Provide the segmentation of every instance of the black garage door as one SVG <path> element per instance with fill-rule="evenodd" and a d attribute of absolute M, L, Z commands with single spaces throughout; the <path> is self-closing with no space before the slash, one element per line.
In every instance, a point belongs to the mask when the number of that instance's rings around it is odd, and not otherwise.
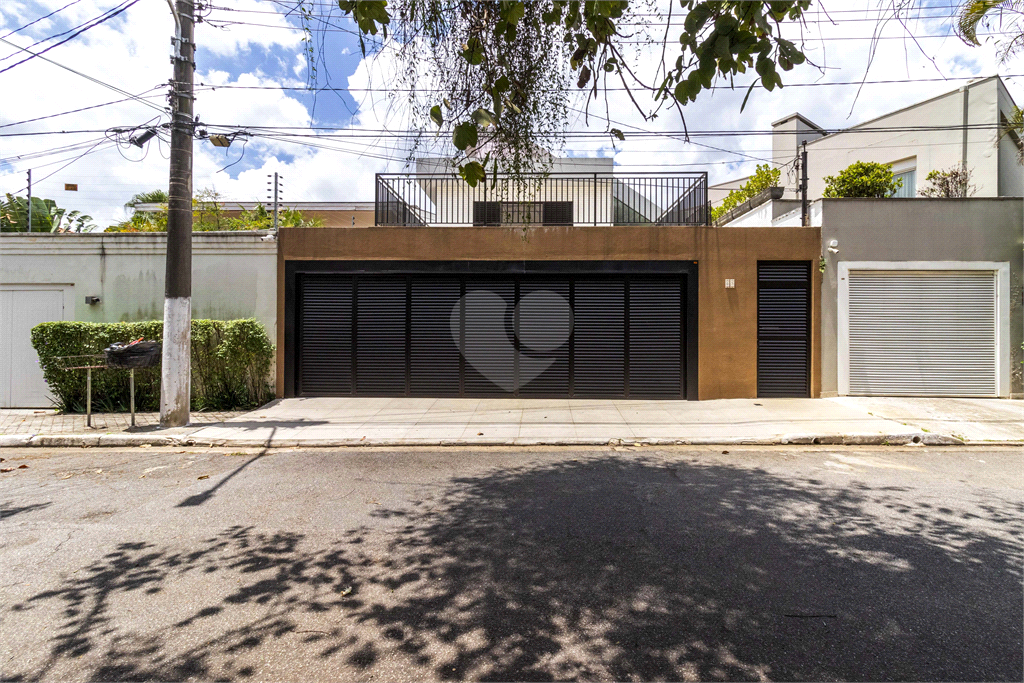
<path fill-rule="evenodd" d="M 687 274 L 619 274 L 397 275 L 298 273 L 295 280 L 294 388 L 297 396 L 593 397 L 687 398 Z"/>

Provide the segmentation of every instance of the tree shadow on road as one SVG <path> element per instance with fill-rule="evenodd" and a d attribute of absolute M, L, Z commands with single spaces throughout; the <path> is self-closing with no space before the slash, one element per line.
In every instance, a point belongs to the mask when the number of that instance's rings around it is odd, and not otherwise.
<path fill-rule="evenodd" d="M 988 496 L 960 506 L 857 483 L 838 491 L 814 480 L 785 479 L 759 469 L 611 457 L 525 467 L 452 480 L 443 492 L 407 507 L 376 512 L 387 533 L 369 526 L 330 537 L 233 527 L 186 552 L 141 541 L 128 543 L 7 612 L 7 629 L 15 626 L 21 613 L 54 605 L 61 607 L 48 658 L 29 665 L 15 678 L 74 677 L 110 680 L 281 678 L 301 662 L 306 676 L 344 678 L 374 673 L 381 677 L 500 680 L 610 679 L 741 680 L 1020 680 L 1022 675 L 1021 504 Z M 145 629 L 118 610 L 127 594 L 152 595 L 154 615 Z M 182 616 L 165 607 L 187 586 L 205 587 L 197 603 L 192 593 Z"/>

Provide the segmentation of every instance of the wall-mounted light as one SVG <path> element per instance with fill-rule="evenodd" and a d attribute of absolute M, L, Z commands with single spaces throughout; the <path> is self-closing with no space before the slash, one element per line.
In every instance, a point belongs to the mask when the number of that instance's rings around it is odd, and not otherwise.
<path fill-rule="evenodd" d="M 839 254 L 838 243 L 838 239 L 833 239 L 829 241 L 827 248 L 828 252 L 835 254 Z"/>
<path fill-rule="evenodd" d="M 99 304 L 101 300 L 100 297 L 94 296 L 85 296 L 85 303 L 88 305 L 94 305 Z"/>

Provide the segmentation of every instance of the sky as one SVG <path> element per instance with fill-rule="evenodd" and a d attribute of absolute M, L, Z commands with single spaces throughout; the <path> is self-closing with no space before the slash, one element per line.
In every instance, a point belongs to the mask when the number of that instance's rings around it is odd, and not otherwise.
<path fill-rule="evenodd" d="M 212 0 L 196 28 L 196 115 L 213 131 L 245 131 L 247 126 L 289 126 L 298 137 L 239 137 L 226 149 L 195 141 L 194 188 L 215 190 L 226 200 L 267 201 L 268 174 L 280 173 L 283 201 L 373 201 L 374 173 L 402 170 L 409 153 L 408 141 L 377 132 L 409 127 L 405 112 L 389 87 L 395 63 L 388 54 L 363 57 L 351 22 L 326 0 L 306 0 L 328 22 L 315 21 L 312 35 L 320 60 L 314 72 L 309 68 L 301 21 L 293 11 L 296 0 Z M 123 205 L 134 193 L 167 187 L 168 147 L 165 134 L 140 149 L 126 143 L 127 134 L 110 131 L 164 123 L 174 21 L 165 0 L 4 0 L 0 5 L 0 39 L 38 52 L 72 35 L 58 35 L 119 9 L 124 10 L 45 53 L 52 63 L 39 58 L 16 64 L 29 55 L 0 40 L 0 86 L 5 94 L 0 111 L 0 193 L 25 194 L 26 171 L 33 170 L 33 195 L 55 200 L 59 206 L 88 213 L 101 229 L 129 215 Z M 771 93 L 757 87 L 741 112 L 748 77 L 735 88 L 707 92 L 683 109 L 687 129 L 769 130 L 772 122 L 795 111 L 826 128 L 845 127 L 960 87 L 968 78 L 1001 75 L 1017 104 L 1024 104 L 1024 56 L 1000 64 L 993 35 L 980 47 L 966 46 L 951 32 L 954 0 L 926 0 L 919 18 L 905 26 L 884 19 L 888 0 L 815 1 L 801 34 L 810 62 L 782 75 L 786 86 Z M 626 134 L 625 142 L 606 136 L 569 140 L 561 152 L 568 156 L 613 157 L 620 172 L 708 171 L 712 184 L 746 175 L 772 155 L 770 137 L 734 136 L 686 141 L 682 138 L 630 139 L 633 130 L 679 131 L 683 126 L 678 113 L 666 110 L 656 119 L 646 122 L 623 92 L 609 92 L 607 123 L 603 103 L 592 103 L 590 118 L 574 112 L 570 129 L 600 132 L 616 126 Z M 637 46 L 633 55 L 636 70 L 653 72 L 660 50 Z M 343 140 L 325 138 L 309 128 L 337 127 L 354 136 Z M 583 95 L 570 98 L 573 112 L 583 107 Z M 666 11 L 670 0 L 650 0 Z M 92 131 L 41 135 L 43 131 Z M 672 22 L 683 21 L 677 4 Z"/>

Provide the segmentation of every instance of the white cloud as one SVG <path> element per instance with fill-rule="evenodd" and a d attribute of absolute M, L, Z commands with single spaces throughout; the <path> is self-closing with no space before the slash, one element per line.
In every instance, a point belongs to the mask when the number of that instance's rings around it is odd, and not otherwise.
<path fill-rule="evenodd" d="M 211 22 L 198 25 L 197 81 L 213 86 L 255 86 L 251 89 L 198 89 L 195 110 L 206 124 L 309 127 L 312 115 L 300 93 L 275 87 L 305 85 L 302 32 L 281 28 L 289 24 L 275 3 L 259 0 L 238 0 L 230 6 L 267 13 L 215 12 Z M 333 138 L 322 135 L 315 138 L 251 139 L 245 147 L 246 160 L 225 172 L 218 171 L 242 153 L 241 137 L 226 151 L 197 140 L 195 147 L 195 188 L 214 186 L 227 198 L 247 201 L 266 197 L 266 174 L 277 171 L 284 175 L 286 200 L 373 200 L 373 173 L 401 167 L 410 143 L 389 136 Z M 805 65 L 783 75 L 786 83 L 930 78 L 1024 73 L 1022 58 L 1000 67 L 994 46 L 967 47 L 955 37 L 919 39 L 927 56 L 910 40 L 880 39 L 871 68 L 866 68 L 869 40 L 836 40 L 871 36 L 878 13 L 873 2 L 828 2 L 840 24 L 815 23 L 808 26 L 808 54 L 826 68 L 825 75 Z M 46 180 L 41 179 L 84 150 L 30 160 L 16 157 L 104 136 L 100 133 L 0 138 L 0 192 L 16 192 L 24 186 L 24 170 L 33 167 L 37 194 L 94 215 L 103 226 L 121 216 L 121 205 L 135 192 L 167 186 L 166 145 L 151 142 L 144 162 L 131 163 L 113 149 L 89 155 Z M 828 128 L 850 125 L 959 87 L 963 80 L 867 85 L 857 97 L 857 87 L 787 87 L 772 93 L 756 88 L 743 112 L 739 111 L 745 90 L 709 92 L 684 109 L 688 129 L 769 130 L 771 122 L 796 110 Z M 171 67 L 168 58 L 173 24 L 165 3 L 145 0 L 125 12 L 126 20 L 104 23 L 46 55 L 133 93 L 151 90 L 159 107 Z M 693 140 L 730 151 L 721 152 L 670 139 L 630 139 L 631 126 L 663 132 L 683 128 L 675 109 L 665 109 L 655 121 L 645 121 L 621 92 L 609 95 L 610 116 L 627 135 L 626 142 L 570 140 L 565 151 L 573 155 L 613 155 L 625 170 L 708 170 L 713 182 L 748 174 L 758 158 L 770 158 L 770 137 L 727 137 Z M 4 74 L 7 93 L 20 93 L 0 110 L 0 125 L 119 99 L 119 95 L 36 58 Z M 386 86 L 396 64 L 387 56 L 363 60 L 346 81 L 359 108 L 352 127 L 356 133 L 409 127 L 401 99 L 360 89 Z M 114 125 L 140 125 L 159 113 L 133 101 L 11 128 L 0 128 L 0 132 L 84 129 L 102 131 Z M 27 3 L 7 0 L 0 6 L 0 31 L 5 32 L 32 19 Z M 84 0 L 59 15 L 79 24 L 109 8 L 98 0 Z M 255 66 L 266 49 L 277 55 L 285 75 L 273 78 Z M 637 69 L 651 74 L 659 50 L 637 48 Z M 949 26 L 933 20 L 910 26 L 917 36 L 937 35 Z M 239 19 L 268 26 L 235 25 L 216 29 L 215 21 Z M 882 36 L 904 37 L 903 28 L 890 22 Z M 54 23 L 37 23 L 35 36 L 52 34 Z M 25 46 L 35 39 L 19 34 L 9 39 Z M 145 153 L 133 147 L 121 152 L 136 160 Z M 47 0 L 40 5 L 54 10 L 67 0 Z M 591 117 L 589 129 L 604 130 L 604 123 Z M 64 183 L 79 183 L 78 193 L 63 191 Z M 603 102 L 592 103 L 591 112 L 603 116 Z M 1019 92 L 1019 79 L 1007 80 L 1011 92 Z M 238 168 L 246 168 L 233 179 L 228 176 Z M 580 116 L 573 129 L 586 126 Z"/>

